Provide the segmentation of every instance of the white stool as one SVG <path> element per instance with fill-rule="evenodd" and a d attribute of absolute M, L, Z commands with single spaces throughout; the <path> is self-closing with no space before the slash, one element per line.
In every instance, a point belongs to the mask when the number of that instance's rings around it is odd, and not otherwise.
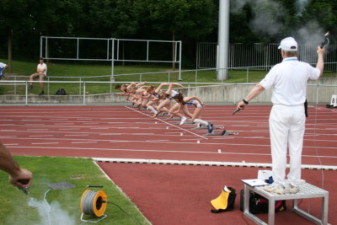
<path fill-rule="evenodd" d="M 275 225 L 275 201 L 282 200 L 293 200 L 293 211 L 316 224 L 328 225 L 328 200 L 329 192 L 313 185 L 306 183 L 299 186 L 300 191 L 295 194 L 284 194 L 282 195 L 271 193 L 264 191 L 262 187 L 255 187 L 251 186 L 243 180 L 244 184 L 244 215 L 253 220 L 256 224 L 265 225 Z M 268 216 L 268 223 L 266 223 L 256 216 L 249 212 L 249 193 L 252 192 L 256 193 L 267 199 L 269 203 Z M 298 199 L 307 199 L 309 198 L 322 198 L 321 214 L 321 219 L 317 218 L 310 214 L 304 211 L 298 207 Z"/>

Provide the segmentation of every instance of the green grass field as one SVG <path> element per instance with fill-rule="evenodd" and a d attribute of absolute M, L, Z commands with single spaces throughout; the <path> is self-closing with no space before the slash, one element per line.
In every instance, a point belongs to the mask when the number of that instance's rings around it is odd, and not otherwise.
<path fill-rule="evenodd" d="M 113 87 L 110 83 L 110 77 L 104 75 L 111 75 L 111 67 L 110 63 L 74 63 L 76 62 L 67 63 L 60 61 L 53 61 L 48 63 L 48 79 L 51 81 L 85 81 L 89 82 L 86 86 L 86 94 L 109 93 L 115 91 Z M 179 78 L 178 70 L 173 70 L 170 65 L 134 65 L 119 65 L 115 66 L 114 72 L 116 76 L 114 81 L 121 82 L 141 81 L 154 82 L 177 82 Z M 195 83 L 193 82 L 222 83 L 216 79 L 216 71 L 212 70 L 206 71 L 189 71 L 181 73 L 182 82 Z M 229 79 L 224 82 L 234 83 L 257 82 L 265 75 L 265 71 L 249 71 L 247 77 L 247 71 L 235 70 L 230 70 L 228 73 Z M 12 79 L 14 75 L 20 75 L 24 77 L 18 79 L 27 81 L 29 75 L 35 72 L 36 68 L 37 62 L 33 61 L 13 61 L 12 74 L 8 74 L 5 80 Z M 48 84 L 45 88 L 49 94 L 55 94 L 59 88 L 64 88 L 68 94 L 79 94 L 83 93 L 83 86 L 78 84 L 64 84 Z M 25 94 L 25 84 L 15 86 L 11 85 L 0 87 L 0 94 Z M 36 83 L 33 90 L 29 93 L 38 94 L 39 92 L 38 83 Z M 105 82 L 102 84 L 88 84 L 92 81 L 96 81 Z M 7 62 L 5 60 L 0 59 L 0 61 Z M 135 74 L 133 75 L 124 75 L 126 74 Z M 145 72 L 149 74 L 144 75 Z"/>
<path fill-rule="evenodd" d="M 48 225 L 45 221 L 48 212 L 41 216 L 36 208 L 28 206 L 29 199 L 33 198 L 39 201 L 43 200 L 44 194 L 49 188 L 46 184 L 62 182 L 68 182 L 76 186 L 75 188 L 60 190 L 51 190 L 47 195 L 47 200 L 51 208 L 49 215 L 52 223 L 50 225 L 58 224 L 73 225 L 88 224 L 80 221 L 81 210 L 80 209 L 80 201 L 82 193 L 86 190 L 86 185 L 103 185 L 103 188 L 90 188 L 95 191 L 104 190 L 108 196 L 108 200 L 119 206 L 119 207 L 112 204 L 108 204 L 105 213 L 109 216 L 100 222 L 101 225 L 109 224 L 124 225 L 144 225 L 148 223 L 133 203 L 121 193 L 117 186 L 110 181 L 90 159 L 49 157 L 21 157 L 18 156 L 14 158 L 22 167 L 31 170 L 34 175 L 34 181 L 28 196 L 8 183 L 8 177 L 6 173 L 0 171 L 0 183 L 1 187 L 0 198 L 1 203 L 0 208 L 1 225 L 17 224 L 34 225 Z M 75 223 L 65 223 L 59 219 L 64 218 L 70 218 Z M 86 219 L 96 219 L 86 215 Z"/>
<path fill-rule="evenodd" d="M 85 93 L 90 94 L 110 93 L 115 91 L 114 84 L 110 84 L 110 77 L 105 75 L 111 74 L 111 66 L 109 62 L 105 63 L 86 63 L 82 62 L 78 63 L 73 62 L 67 63 L 59 61 L 48 62 L 48 80 L 53 81 L 87 81 Z M 149 82 L 177 82 L 179 79 L 178 71 L 169 67 L 172 65 L 152 65 L 148 64 L 138 65 L 116 65 L 114 71 L 116 82 L 146 81 Z M 182 81 L 194 86 L 193 82 L 216 83 L 239 83 L 258 82 L 264 77 L 267 72 L 266 70 L 228 70 L 228 79 L 225 81 L 219 81 L 216 79 L 217 75 L 216 71 L 212 70 L 202 71 L 183 71 L 181 75 Z M 29 75 L 35 72 L 37 63 L 36 61 L 29 61 L 13 61 L 13 74 L 8 74 L 5 80 L 12 80 L 14 75 L 22 75 L 23 77 L 18 79 L 27 81 Z M 56 83 L 46 84 L 45 91 L 53 96 L 59 88 L 64 88 L 68 94 L 72 95 L 83 94 L 83 85 L 78 84 Z M 25 94 L 25 84 L 15 85 L 12 84 L 8 85 L 3 84 L 0 88 L 0 94 Z M 36 83 L 33 90 L 29 92 L 37 95 L 40 91 L 38 82 Z M 337 77 L 336 72 L 325 72 L 323 77 Z M 95 81 L 104 82 L 99 84 L 89 83 Z M 0 61 L 6 62 L 6 60 L 0 59 Z M 127 76 L 124 74 L 133 74 Z"/>

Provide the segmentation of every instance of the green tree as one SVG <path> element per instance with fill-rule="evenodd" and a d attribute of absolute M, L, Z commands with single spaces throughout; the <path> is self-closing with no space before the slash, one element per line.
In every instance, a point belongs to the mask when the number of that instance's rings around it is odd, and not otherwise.
<path fill-rule="evenodd" d="M 216 26 L 217 17 L 216 8 L 213 0 L 197 0 L 199 1 L 191 0 L 144 0 L 142 1 L 135 1 L 134 8 L 135 15 L 139 22 L 139 33 L 141 37 L 154 39 L 154 37 L 162 39 L 181 40 L 185 43 L 185 52 L 190 52 L 188 48 L 192 45 L 195 50 L 195 41 L 210 34 Z M 173 44 L 172 49 L 172 58 L 175 54 L 175 47 Z"/>
<path fill-rule="evenodd" d="M 13 48 L 15 45 L 13 37 L 16 35 L 20 36 L 22 35 L 33 26 L 33 21 L 28 11 L 29 7 L 28 3 L 24 0 L 2 0 L 1 7 L 2 7 L 0 15 L 0 23 L 1 25 L 0 29 L 1 33 L 7 37 L 7 52 L 8 58 L 9 72 L 13 71 L 12 70 L 12 66 Z"/>
<path fill-rule="evenodd" d="M 135 1 L 134 8 L 135 6 L 135 14 L 145 30 L 152 30 L 165 35 L 169 34 L 172 40 L 175 40 L 177 35 L 181 37 L 198 38 L 207 35 L 215 28 L 216 22 L 215 18 L 217 17 L 215 11 L 215 6 L 213 0 L 197 0 L 199 1 L 191 0 L 144 0 L 142 1 Z"/>

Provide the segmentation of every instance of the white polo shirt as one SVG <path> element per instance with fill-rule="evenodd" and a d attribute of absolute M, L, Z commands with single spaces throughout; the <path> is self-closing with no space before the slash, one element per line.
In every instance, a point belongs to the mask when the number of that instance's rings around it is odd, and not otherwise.
<path fill-rule="evenodd" d="M 306 99 L 307 80 L 317 80 L 320 75 L 320 70 L 311 66 L 310 64 L 303 62 L 298 61 L 297 57 L 287 57 L 289 58 L 284 58 L 282 62 L 274 66 L 265 77 L 259 84 L 266 89 L 273 87 L 272 98 L 271 100 L 273 104 L 279 104 L 291 106 L 299 105 L 304 103 Z"/>
<path fill-rule="evenodd" d="M 47 65 L 44 63 L 41 64 L 40 62 L 37 66 L 37 71 L 45 71 L 43 72 L 45 76 L 46 74 L 47 76 Z"/>

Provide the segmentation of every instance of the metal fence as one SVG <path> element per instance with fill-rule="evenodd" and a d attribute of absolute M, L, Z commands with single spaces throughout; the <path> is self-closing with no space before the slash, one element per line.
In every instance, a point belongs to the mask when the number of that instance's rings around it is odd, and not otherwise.
<path fill-rule="evenodd" d="M 71 37 L 40 36 L 40 57 L 51 60 L 83 61 L 102 61 L 111 62 L 111 75 L 114 75 L 115 62 L 159 63 L 167 63 L 178 64 L 179 70 L 181 70 L 182 62 L 182 41 L 155 40 L 135 39 L 105 38 L 72 37 Z M 111 76 L 112 81 L 115 76 Z"/>
<path fill-rule="evenodd" d="M 229 49 L 229 62 L 228 64 L 230 68 L 245 67 L 255 67 L 267 70 L 273 65 L 277 63 L 281 60 L 280 54 L 278 48 L 278 44 L 273 43 L 267 44 L 259 43 L 249 44 L 235 43 L 231 43 Z M 217 44 L 209 42 L 202 42 L 197 44 L 196 68 L 215 68 L 216 66 Z M 312 64 L 316 62 L 317 56 L 316 51 L 316 47 L 309 45 L 301 45 L 299 49 L 300 60 L 307 62 Z M 325 68 L 326 71 L 331 71 L 336 72 L 337 70 L 336 61 L 337 63 L 337 53 L 335 50 L 337 49 L 337 45 L 330 45 L 327 50 L 327 54 L 325 56 L 326 67 Z"/>
<path fill-rule="evenodd" d="M 0 81 L 0 89 L 7 89 L 7 92 L 12 94 L 0 95 L 0 104 L 5 105 L 63 105 L 67 104 L 72 105 L 105 104 L 122 103 L 126 103 L 125 98 L 117 94 L 114 90 L 114 86 L 119 83 L 126 83 L 124 82 L 94 81 L 45 81 L 45 85 L 48 87 L 48 91 L 43 95 L 39 95 L 38 81 L 34 82 L 34 90 L 29 90 L 29 81 L 10 81 Z M 209 83 L 181 82 L 186 88 L 179 90 L 187 96 L 198 96 L 206 102 L 225 104 L 234 104 L 241 99 L 244 93 L 248 93 L 251 88 L 256 84 L 252 83 Z M 330 102 L 331 95 L 337 95 L 337 86 L 336 82 L 333 78 L 331 81 L 322 81 L 308 84 L 307 96 L 310 103 L 317 104 L 321 103 L 326 104 Z M 271 91 L 269 90 L 255 98 L 253 102 L 266 104 L 270 103 Z M 51 89 L 56 90 L 61 87 L 66 90 L 67 95 L 56 95 L 56 92 L 49 93 Z M 161 82 L 149 82 L 149 84 L 157 85 Z"/>
<path fill-rule="evenodd" d="M 254 66 L 250 67 L 233 67 L 227 68 L 230 81 L 223 80 L 219 81 L 216 80 L 218 68 L 211 68 L 188 70 L 172 70 L 153 72 L 134 73 L 116 74 L 114 76 L 115 80 L 111 81 L 111 75 L 80 76 L 76 76 L 64 74 L 61 76 L 46 76 L 46 83 L 48 95 L 56 91 L 50 87 L 50 82 L 55 81 L 59 82 L 66 81 L 77 81 L 81 86 L 81 82 L 89 81 L 118 82 L 122 82 L 126 83 L 133 82 L 145 82 L 143 81 L 152 82 L 188 82 L 197 84 L 198 83 L 202 84 L 202 82 L 224 83 L 231 82 L 242 83 L 259 82 L 267 73 L 264 66 Z M 11 75 L 4 78 L 9 81 L 28 81 L 29 77 L 22 75 Z M 337 79 L 337 72 L 327 72 L 330 78 Z M 337 67 L 337 63 L 325 63 L 325 67 Z M 12 93 L 16 94 L 20 94 L 14 86 Z M 78 93 L 71 93 L 74 94 L 81 94 L 81 87 Z M 272 66 L 268 66 L 269 69 Z"/>

